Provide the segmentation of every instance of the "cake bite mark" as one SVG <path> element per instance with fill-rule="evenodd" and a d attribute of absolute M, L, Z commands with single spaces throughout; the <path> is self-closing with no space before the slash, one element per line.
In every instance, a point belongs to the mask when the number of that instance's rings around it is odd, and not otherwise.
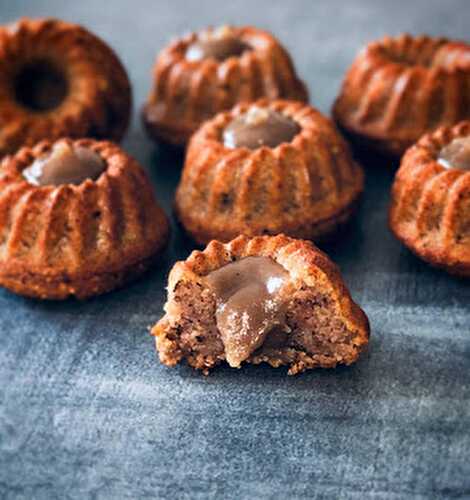
<path fill-rule="evenodd" d="M 196 41 L 189 46 L 184 57 L 189 61 L 197 61 L 212 58 L 218 61 L 222 61 L 230 57 L 235 57 L 240 56 L 245 50 L 250 50 L 250 46 L 241 40 L 236 34 L 233 28 L 225 25 L 214 30 L 207 30 L 199 33 Z"/>
<path fill-rule="evenodd" d="M 35 186 L 46 186 L 48 185 L 59 186 L 63 184 L 80 184 L 86 179 L 96 180 L 106 169 L 106 165 L 102 158 L 96 153 L 90 149 L 82 146 L 73 146 L 63 141 L 55 144 L 49 154 L 38 158 L 28 167 L 23 170 L 23 177 L 31 184 Z"/>
<path fill-rule="evenodd" d="M 226 265 L 212 272 L 206 276 L 206 282 L 216 296 L 216 322 L 225 350 L 225 356 L 228 363 L 231 367 L 237 367 L 265 342 L 271 331 L 275 331 L 279 334 L 286 330 L 285 314 L 287 306 L 286 287 L 288 283 L 288 274 L 283 267 L 267 257 L 248 257 Z"/>
<path fill-rule="evenodd" d="M 447 168 L 453 168 L 470 171 L 470 135 L 465 137 L 458 137 L 453 140 L 440 151 L 438 158 L 438 163 Z"/>
<path fill-rule="evenodd" d="M 290 118 L 276 111 L 266 108 L 261 108 L 257 106 L 252 106 L 247 112 L 236 118 L 226 127 L 223 133 L 223 142 L 226 147 L 233 148 L 238 148 L 245 147 L 249 149 L 256 149 L 260 147 L 265 146 L 273 148 L 282 143 L 289 143 L 299 133 L 300 129 L 298 125 Z"/>
<path fill-rule="evenodd" d="M 368 343 L 369 327 L 366 315 L 352 300 L 336 267 L 328 258 L 309 242 L 278 235 L 251 238 L 240 236 L 226 244 L 213 240 L 202 252 L 194 251 L 186 261 L 176 263 L 169 275 L 168 299 L 165 305 L 165 314 L 152 329 L 161 362 L 171 367 L 184 360 L 207 375 L 210 369 L 225 361 L 233 368 L 246 363 L 268 363 L 274 367 L 287 366 L 289 375 L 318 367 L 331 368 L 341 364 L 349 365 L 355 361 Z"/>

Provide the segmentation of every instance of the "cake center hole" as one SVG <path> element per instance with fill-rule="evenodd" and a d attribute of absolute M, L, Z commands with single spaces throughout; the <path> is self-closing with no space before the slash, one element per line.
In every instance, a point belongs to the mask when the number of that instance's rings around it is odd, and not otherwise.
<path fill-rule="evenodd" d="M 64 100 L 68 92 L 68 83 L 64 74 L 54 65 L 47 61 L 40 60 L 29 63 L 22 68 L 17 75 L 14 84 L 16 99 L 21 105 L 33 111 L 39 112 L 52 110 L 58 107 Z"/>
<path fill-rule="evenodd" d="M 226 360 L 232 367 L 237 367 L 265 342 L 267 336 L 274 332 L 278 337 L 286 329 L 285 316 L 287 305 L 287 295 L 285 286 L 288 282 L 288 273 L 283 267 L 270 258 L 257 256 L 244 258 L 240 260 L 226 265 L 206 275 L 206 282 L 215 295 L 217 304 L 216 315 L 217 326 L 225 349 Z"/>
<path fill-rule="evenodd" d="M 453 168 L 470 171 L 470 136 L 465 137 L 460 137 L 453 140 L 440 151 L 438 158 L 439 163 L 446 168 Z"/>
<path fill-rule="evenodd" d="M 226 127 L 223 133 L 223 142 L 226 147 L 233 148 L 245 147 L 251 149 L 256 149 L 260 147 L 265 146 L 273 148 L 284 142 L 288 143 L 299 133 L 300 129 L 297 123 L 288 117 L 276 111 L 270 109 L 253 106 L 247 112 L 236 118 Z"/>
<path fill-rule="evenodd" d="M 31 184 L 39 186 L 47 185 L 80 184 L 87 179 L 96 180 L 105 169 L 106 165 L 102 158 L 95 152 L 88 148 L 81 146 L 74 146 L 64 142 L 58 142 L 53 147 L 51 151 L 45 155 L 36 159 L 32 164 L 23 170 L 23 177 Z"/>
<path fill-rule="evenodd" d="M 252 48 L 238 37 L 232 27 L 224 26 L 214 30 L 208 30 L 200 33 L 196 41 L 191 44 L 188 48 L 185 55 L 186 59 L 190 61 L 198 61 L 204 59 L 212 58 L 218 61 L 222 61 L 230 57 L 239 56 L 245 51 Z"/>

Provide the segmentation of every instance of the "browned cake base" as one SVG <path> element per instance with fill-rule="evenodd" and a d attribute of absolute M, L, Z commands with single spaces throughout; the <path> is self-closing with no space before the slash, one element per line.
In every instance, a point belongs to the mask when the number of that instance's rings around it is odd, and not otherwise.
<path fill-rule="evenodd" d="M 286 332 L 269 333 L 261 346 L 244 361 L 255 364 L 266 362 L 275 367 L 285 365 L 289 367 L 288 374 L 296 374 L 308 369 L 317 367 L 332 368 L 339 364 L 348 365 L 356 361 L 360 353 L 368 343 L 369 327 L 367 318 L 363 312 L 352 300 L 335 265 L 327 257 L 309 242 L 297 240 L 280 235 L 275 237 L 258 237 L 251 239 L 242 236 L 225 245 L 213 240 L 203 252 L 195 252 L 184 262 L 177 263 L 170 274 L 169 285 L 169 298 L 165 308 L 166 314 L 151 331 L 155 337 L 161 362 L 172 367 L 184 359 L 193 367 L 207 374 L 208 370 L 226 359 L 223 340 L 217 326 L 216 313 L 216 298 L 212 290 L 205 285 L 204 276 L 226 264 L 250 256 L 262 256 L 271 258 L 289 272 L 292 290 L 285 315 Z"/>
<path fill-rule="evenodd" d="M 333 112 L 333 116 L 337 127 L 346 138 L 352 145 L 354 150 L 363 150 L 367 152 L 371 151 L 377 153 L 390 160 L 390 165 L 397 161 L 406 149 L 410 147 L 415 141 L 415 139 L 403 138 L 375 135 L 365 136 L 361 130 L 357 130 L 352 127 L 346 126 L 336 119 L 334 111 Z"/>
<path fill-rule="evenodd" d="M 317 221 L 313 221 L 309 224 L 299 224 L 295 221 L 289 226 L 286 225 L 283 230 L 285 234 L 295 238 L 311 240 L 318 244 L 324 242 L 330 242 L 341 233 L 341 229 L 350 223 L 359 206 L 362 193 L 358 193 L 356 198 L 349 204 L 331 217 Z M 181 214 L 175 203 L 174 212 L 176 217 L 180 224 L 180 226 L 197 244 L 202 246 L 207 242 L 215 239 L 223 242 L 227 242 L 236 237 L 241 232 L 235 232 L 227 228 L 221 228 L 217 231 L 209 230 L 194 221 L 190 214 Z M 247 228 L 242 232 L 247 236 L 255 236 L 257 232 Z M 266 229 L 263 234 L 270 234 L 275 235 L 280 233 L 277 231 L 270 231 Z"/>
<path fill-rule="evenodd" d="M 145 105 L 142 109 L 141 117 L 146 131 L 150 137 L 157 138 L 165 143 L 184 149 L 191 136 L 197 127 L 197 125 L 189 126 L 179 121 L 172 123 L 162 123 L 159 118 L 155 113 L 152 107 L 153 106 Z"/>
<path fill-rule="evenodd" d="M 138 278 L 154 263 L 160 252 L 154 255 L 142 260 L 131 263 L 114 271 L 109 270 L 93 274 L 69 275 L 65 274 L 48 276 L 33 274 L 25 272 L 14 275 L 0 275 L 0 284 L 13 292 L 27 297 L 51 300 L 62 300 L 72 297 L 82 300 L 114 290 L 123 286 Z"/>

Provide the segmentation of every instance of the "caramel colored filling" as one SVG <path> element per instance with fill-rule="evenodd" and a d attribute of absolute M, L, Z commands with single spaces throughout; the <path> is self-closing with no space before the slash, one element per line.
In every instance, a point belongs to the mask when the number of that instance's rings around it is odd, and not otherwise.
<path fill-rule="evenodd" d="M 251 48 L 236 36 L 232 28 L 225 26 L 214 30 L 206 31 L 199 34 L 198 39 L 188 47 L 185 56 L 188 61 L 196 61 L 211 58 L 221 61 L 234 56 L 239 56 L 245 51 Z"/>
<path fill-rule="evenodd" d="M 33 112 L 45 112 L 57 108 L 66 97 L 68 90 L 68 83 L 63 73 L 50 62 L 40 60 L 29 63 L 18 72 L 14 81 L 14 90 L 16 99 L 19 104 Z"/>
<path fill-rule="evenodd" d="M 226 147 L 233 148 L 238 148 L 245 147 L 251 149 L 256 149 L 263 146 L 274 148 L 280 144 L 290 142 L 300 130 L 299 126 L 292 120 L 278 112 L 269 109 L 253 106 L 247 112 L 233 120 L 225 129 L 223 133 L 223 142 Z"/>
<path fill-rule="evenodd" d="M 23 170 L 23 176 L 30 184 L 42 186 L 45 185 L 81 184 L 86 179 L 96 180 L 105 169 L 106 165 L 102 158 L 96 153 L 88 148 L 80 146 L 71 146 L 65 142 L 58 142 L 53 147 L 51 152 L 44 156 L 36 159 L 31 165 Z"/>
<path fill-rule="evenodd" d="M 470 136 L 465 137 L 460 137 L 453 140 L 440 151 L 438 158 L 439 163 L 446 168 L 455 168 L 470 171 Z"/>
<path fill-rule="evenodd" d="M 272 335 L 272 343 L 276 344 L 285 338 L 285 318 L 287 303 L 285 290 L 288 283 L 288 274 L 283 267 L 267 257 L 248 257 L 226 265 L 206 276 L 206 282 L 216 296 L 216 322 L 224 346 L 226 361 L 233 367 L 237 367 L 265 342 Z"/>

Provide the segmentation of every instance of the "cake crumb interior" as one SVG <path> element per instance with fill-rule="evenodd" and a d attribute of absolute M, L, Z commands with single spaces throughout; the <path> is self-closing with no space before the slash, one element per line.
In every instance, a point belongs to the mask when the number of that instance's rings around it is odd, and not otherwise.
<path fill-rule="evenodd" d="M 240 342 L 244 338 L 236 329 L 236 321 L 227 329 L 235 334 L 230 344 L 219 329 L 218 318 L 218 301 L 213 288 L 206 283 L 187 281 L 181 281 L 176 285 L 168 311 L 168 321 L 163 335 L 159 335 L 157 339 L 161 360 L 167 364 L 174 365 L 183 358 L 187 359 L 189 364 L 206 372 L 210 368 L 223 361 L 227 361 L 233 366 L 239 366 L 243 361 L 256 364 L 266 362 L 273 366 L 287 365 L 291 375 L 316 366 L 333 367 L 339 363 L 350 364 L 356 360 L 358 348 L 355 342 L 356 333 L 348 329 L 338 310 L 338 305 L 330 294 L 319 287 L 308 287 L 303 284 L 290 284 L 287 300 L 283 300 L 277 315 L 270 316 L 272 322 L 265 330 L 261 327 L 262 335 L 247 335 L 251 340 L 247 347 L 237 350 Z"/>

